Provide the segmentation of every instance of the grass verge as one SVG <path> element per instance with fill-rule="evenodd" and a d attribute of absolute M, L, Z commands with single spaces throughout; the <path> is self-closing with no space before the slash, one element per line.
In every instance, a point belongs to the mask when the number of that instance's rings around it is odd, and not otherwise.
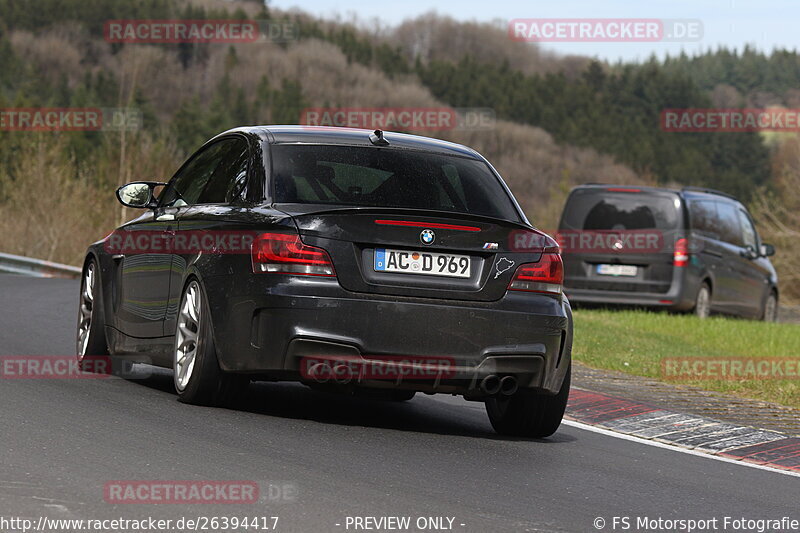
<path fill-rule="evenodd" d="M 734 394 L 800 408 L 800 325 L 767 323 L 729 318 L 714 317 L 707 320 L 700 320 L 693 316 L 675 315 L 659 312 L 594 310 L 575 310 L 575 338 L 573 350 L 574 359 L 594 368 L 615 370 L 678 384 L 688 384 L 710 390 Z"/>

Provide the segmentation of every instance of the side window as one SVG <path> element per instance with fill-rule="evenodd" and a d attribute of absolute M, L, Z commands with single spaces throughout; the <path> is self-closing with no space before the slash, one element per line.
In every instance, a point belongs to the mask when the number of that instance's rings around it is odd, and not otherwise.
<path fill-rule="evenodd" d="M 736 207 L 731 204 L 723 202 L 716 202 L 717 206 L 717 213 L 719 217 L 719 221 L 721 230 L 721 240 L 734 245 L 742 247 L 744 244 L 742 237 L 742 232 Z"/>
<path fill-rule="evenodd" d="M 176 174 L 165 189 L 158 202 L 162 206 L 173 206 L 178 207 L 196 204 L 230 144 L 233 140 L 223 140 L 210 145 L 194 155 Z"/>
<path fill-rule="evenodd" d="M 225 146 L 219 162 L 197 201 L 198 204 L 221 203 L 229 203 L 233 200 L 240 197 L 246 186 L 248 166 L 248 147 L 246 141 L 239 139 L 221 142 Z"/>
<path fill-rule="evenodd" d="M 742 238 L 744 246 L 752 248 L 754 250 L 758 250 L 757 243 L 757 234 L 752 222 L 748 215 L 743 210 L 739 209 L 738 211 L 739 220 L 742 231 Z"/>
<path fill-rule="evenodd" d="M 715 202 L 709 201 L 690 201 L 690 216 L 691 228 L 700 235 L 717 240 L 721 239 L 721 230 L 716 208 Z"/>

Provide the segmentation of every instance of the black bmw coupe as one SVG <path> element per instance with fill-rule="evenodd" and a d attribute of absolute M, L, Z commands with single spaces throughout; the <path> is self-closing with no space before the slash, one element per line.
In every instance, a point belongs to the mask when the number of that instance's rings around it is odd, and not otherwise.
<path fill-rule="evenodd" d="M 224 403 L 242 393 L 251 381 L 298 381 L 313 387 L 398 401 L 410 399 L 416 392 L 463 395 L 466 399 L 485 402 L 492 425 L 501 434 L 541 437 L 555 433 L 562 419 L 570 387 L 572 313 L 562 290 L 563 268 L 557 242 L 531 225 L 498 173 L 479 153 L 464 146 L 419 136 L 352 129 L 293 126 L 263 126 L 232 129 L 213 138 L 188 159 L 169 182 L 133 182 L 118 189 L 117 197 L 125 206 L 143 209 L 143 214 L 89 247 L 83 267 L 77 341 L 78 357 L 111 355 L 113 359 L 141 360 L 172 369 L 179 400 L 204 405 Z"/>

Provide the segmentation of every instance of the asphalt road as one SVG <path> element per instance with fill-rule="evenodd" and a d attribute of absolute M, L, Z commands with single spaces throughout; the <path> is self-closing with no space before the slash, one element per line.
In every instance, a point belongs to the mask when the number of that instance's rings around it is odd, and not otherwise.
<path fill-rule="evenodd" d="M 280 516 L 277 531 L 344 531 L 347 516 L 454 517 L 454 531 L 595 531 L 594 518 L 603 517 L 610 532 L 612 516 L 663 518 L 798 518 L 799 478 L 680 453 L 565 426 L 551 439 L 539 441 L 499 438 L 493 433 L 482 405 L 447 397 L 420 396 L 405 404 L 374 402 L 312 391 L 298 385 L 254 384 L 248 395 L 246 407 L 236 410 L 195 407 L 179 403 L 171 390 L 171 373 L 158 370 L 146 379 L 0 380 L 0 452 L 0 517 L 115 518 L 226 516 Z M 73 353 L 78 281 L 0 276 L 0 355 L 65 355 Z M 103 499 L 103 485 L 112 480 L 187 480 L 254 480 L 261 486 L 262 502 L 249 505 L 183 505 L 109 504 Z"/>

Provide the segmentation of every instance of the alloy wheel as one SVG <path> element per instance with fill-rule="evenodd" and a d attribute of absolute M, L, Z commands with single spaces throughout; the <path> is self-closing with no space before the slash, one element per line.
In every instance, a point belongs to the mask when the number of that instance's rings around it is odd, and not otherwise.
<path fill-rule="evenodd" d="M 191 379 L 198 354 L 198 346 L 201 340 L 202 292 L 197 281 L 192 281 L 186 288 L 182 300 L 178 318 L 175 349 L 175 387 L 180 391 L 184 390 Z"/>
<path fill-rule="evenodd" d="M 80 300 L 79 315 L 78 338 L 77 346 L 78 350 L 78 359 L 82 360 L 86 355 L 92 324 L 92 320 L 94 305 L 95 270 L 94 263 L 89 263 L 84 273 Z"/>

